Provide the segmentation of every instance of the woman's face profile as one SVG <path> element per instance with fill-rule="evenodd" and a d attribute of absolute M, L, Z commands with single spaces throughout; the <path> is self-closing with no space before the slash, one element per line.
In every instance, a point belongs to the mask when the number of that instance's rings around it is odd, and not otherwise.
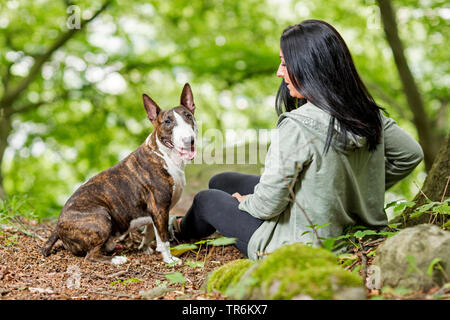
<path fill-rule="evenodd" d="M 280 56 L 281 62 L 278 68 L 277 73 L 277 77 L 280 77 L 284 79 L 284 81 L 287 85 L 287 87 L 291 96 L 295 98 L 304 98 L 297 90 L 292 83 L 289 76 L 286 66 L 283 54 L 281 50 L 280 51 Z"/>

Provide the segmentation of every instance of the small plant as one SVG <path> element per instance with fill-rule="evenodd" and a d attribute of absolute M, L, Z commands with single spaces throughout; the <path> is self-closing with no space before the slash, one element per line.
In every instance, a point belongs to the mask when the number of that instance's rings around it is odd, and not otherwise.
<path fill-rule="evenodd" d="M 429 223 L 434 223 L 439 216 L 440 216 L 443 223 L 442 227 L 448 230 L 449 224 L 448 220 L 445 224 L 445 216 L 450 215 L 450 197 L 441 202 L 435 201 L 431 201 L 427 198 L 427 203 L 417 208 L 410 216 L 412 219 L 421 217 L 423 214 L 427 213 L 430 215 L 430 219 Z"/>
<path fill-rule="evenodd" d="M 27 197 L 21 197 L 13 196 L 5 200 L 0 200 L 0 225 L 5 225 L 7 224 L 12 226 L 23 233 L 30 236 L 35 236 L 34 233 L 29 230 L 24 221 L 29 220 L 36 220 L 37 216 L 31 206 Z"/>
<path fill-rule="evenodd" d="M 6 241 L 4 243 L 5 246 L 13 246 L 19 243 L 15 241 L 17 237 L 17 235 L 13 235 L 13 236 L 8 237 Z"/>
<path fill-rule="evenodd" d="M 193 268 L 198 268 L 196 267 L 203 268 L 205 264 L 203 261 L 198 261 L 188 260 L 187 259 L 186 264 L 189 266 Z"/>
<path fill-rule="evenodd" d="M 197 249 L 197 245 L 193 244 L 180 244 L 170 249 L 172 254 L 175 256 L 179 256 L 184 253 L 188 251 L 191 251 L 195 253 L 195 251 L 193 250 Z"/>
<path fill-rule="evenodd" d="M 220 237 L 217 238 L 209 239 L 205 239 L 198 241 L 193 244 L 181 244 L 177 246 L 171 248 L 171 253 L 176 256 L 178 256 L 184 253 L 190 251 L 196 254 L 196 261 L 203 245 L 206 244 L 206 249 L 208 249 L 208 244 L 214 247 L 230 245 L 235 243 L 237 239 L 236 238 Z M 211 250 L 205 257 L 202 268 L 213 251 Z M 196 251 L 194 250 L 199 249 Z M 168 265 L 171 266 L 171 264 Z"/>
<path fill-rule="evenodd" d="M 428 267 L 426 272 L 422 271 L 417 265 L 417 263 L 415 257 L 411 255 L 407 255 L 406 258 L 409 264 L 407 272 L 406 277 L 410 275 L 410 274 L 414 272 L 416 273 L 421 277 L 428 276 L 433 279 L 433 274 L 435 270 L 438 270 L 444 277 L 446 282 L 449 282 L 450 280 L 444 269 L 441 264 L 443 259 L 439 258 L 434 258 L 430 263 Z"/>
<path fill-rule="evenodd" d="M 359 249 L 361 240 L 367 237 L 389 237 L 395 234 L 399 231 L 396 224 L 388 225 L 388 228 L 385 230 L 375 230 L 369 229 L 364 226 L 353 226 L 349 227 L 345 230 L 343 235 L 337 237 L 324 239 L 323 238 L 322 243 L 324 248 L 330 251 L 335 251 L 343 247 L 350 245 L 355 248 Z"/>
<path fill-rule="evenodd" d="M 235 243 L 237 239 L 236 238 L 220 237 L 219 238 L 211 239 L 207 241 L 207 244 L 214 246 L 222 246 L 231 245 Z"/>
<path fill-rule="evenodd" d="M 185 284 L 187 280 L 182 273 L 178 272 L 173 272 L 175 273 L 171 273 L 165 274 L 165 278 L 169 281 L 169 284 L 177 284 L 181 283 L 182 285 L 183 293 L 185 289 Z"/>
<path fill-rule="evenodd" d="M 393 207 L 394 217 L 394 218 L 398 216 L 408 207 L 412 207 L 416 204 L 415 203 L 414 201 L 396 200 L 391 202 L 386 205 L 385 210 L 386 210 Z"/>
<path fill-rule="evenodd" d="M 328 249 L 327 246 L 329 246 L 330 242 L 324 242 L 324 241 L 328 240 L 322 237 L 318 236 L 318 229 L 326 227 L 332 224 L 330 223 L 332 222 L 320 225 L 315 224 L 309 225 L 306 227 L 312 229 L 310 230 L 305 231 L 300 235 L 303 236 L 310 233 L 317 236 L 318 238 L 318 240 L 322 247 Z M 312 246 L 314 244 L 311 242 L 307 242 L 306 245 Z"/>
<path fill-rule="evenodd" d="M 125 280 L 118 280 L 114 281 L 109 284 L 111 286 L 113 286 L 117 284 L 126 286 L 127 285 L 131 283 L 143 282 L 142 281 L 144 280 L 139 279 L 132 277 L 134 278 L 132 278 Z"/>

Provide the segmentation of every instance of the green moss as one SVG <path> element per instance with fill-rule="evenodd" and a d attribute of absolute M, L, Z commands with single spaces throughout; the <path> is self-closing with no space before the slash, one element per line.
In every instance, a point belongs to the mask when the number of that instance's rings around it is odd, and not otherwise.
<path fill-rule="evenodd" d="M 214 271 L 209 279 L 207 289 L 209 293 L 214 289 L 224 293 L 228 287 L 233 285 L 237 283 L 245 272 L 255 262 L 245 259 L 239 259 L 226 264 Z"/>
<path fill-rule="evenodd" d="M 332 253 L 324 249 L 314 248 L 300 244 L 293 244 L 284 246 L 270 254 L 256 265 L 246 275 L 242 277 L 253 263 L 248 260 L 238 260 L 223 266 L 214 272 L 208 283 L 208 290 L 216 289 L 225 294 L 231 295 L 235 298 L 268 299 L 291 299 L 297 296 L 308 296 L 314 299 L 333 299 L 342 292 L 349 288 L 362 288 L 362 281 L 360 277 L 345 270 L 339 265 L 337 260 Z"/>
<path fill-rule="evenodd" d="M 334 288 L 344 287 L 356 287 L 361 286 L 362 282 L 361 278 L 343 269 L 339 265 L 337 260 L 332 253 L 324 249 L 310 247 L 297 243 L 284 246 L 270 254 L 264 259 L 259 267 L 252 273 L 252 277 L 256 280 L 253 285 L 254 288 L 259 287 L 265 297 L 269 299 L 290 299 L 298 294 L 307 295 L 314 299 L 333 299 Z"/>
<path fill-rule="evenodd" d="M 362 283 L 361 279 L 357 276 L 337 266 L 326 266 L 324 267 L 317 267 L 302 271 L 287 268 L 283 270 L 284 276 L 276 275 L 278 276 L 270 276 L 257 284 L 262 288 L 264 295 L 267 299 L 291 299 L 298 295 L 306 295 L 314 299 L 324 300 L 333 299 L 336 292 L 342 288 L 349 287 L 360 287 Z M 276 286 L 273 284 L 280 283 Z"/>
<path fill-rule="evenodd" d="M 313 267 L 333 265 L 337 266 L 338 264 L 337 260 L 332 253 L 324 249 L 318 248 L 314 248 L 297 243 L 296 244 L 286 245 L 276 250 L 270 254 L 262 261 L 261 265 L 252 276 L 263 280 L 268 274 L 273 275 L 282 272 L 283 269 L 293 268 L 298 271 L 308 270 Z"/>

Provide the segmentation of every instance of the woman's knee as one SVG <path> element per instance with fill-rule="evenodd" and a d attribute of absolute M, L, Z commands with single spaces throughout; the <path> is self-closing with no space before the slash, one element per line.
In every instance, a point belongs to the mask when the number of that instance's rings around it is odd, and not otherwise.
<path fill-rule="evenodd" d="M 208 207 L 213 206 L 218 203 L 218 198 L 222 196 L 223 196 L 222 191 L 214 189 L 209 189 L 211 190 L 203 190 L 198 192 L 194 197 L 193 204 L 198 207 Z"/>
<path fill-rule="evenodd" d="M 222 188 L 226 183 L 230 174 L 230 172 L 224 172 L 214 175 L 209 181 L 209 189 L 219 189 L 221 190 Z"/>

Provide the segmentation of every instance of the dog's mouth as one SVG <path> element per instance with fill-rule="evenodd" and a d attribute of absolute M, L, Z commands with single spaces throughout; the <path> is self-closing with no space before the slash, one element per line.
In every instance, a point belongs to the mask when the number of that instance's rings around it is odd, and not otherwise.
<path fill-rule="evenodd" d="M 172 142 L 168 139 L 163 138 L 162 141 L 164 145 L 170 149 L 174 148 L 174 146 Z"/>
<path fill-rule="evenodd" d="M 187 160 L 191 160 L 195 157 L 196 153 L 196 150 L 195 145 L 193 145 L 189 148 L 182 148 L 174 147 L 174 148 L 180 155 L 183 159 Z"/>
<path fill-rule="evenodd" d="M 162 139 L 163 144 L 170 149 L 173 149 L 179 153 L 180 157 L 186 160 L 191 160 L 195 157 L 196 153 L 196 149 L 195 145 L 191 145 L 191 147 L 189 148 L 181 148 L 177 147 L 168 139 Z"/>

